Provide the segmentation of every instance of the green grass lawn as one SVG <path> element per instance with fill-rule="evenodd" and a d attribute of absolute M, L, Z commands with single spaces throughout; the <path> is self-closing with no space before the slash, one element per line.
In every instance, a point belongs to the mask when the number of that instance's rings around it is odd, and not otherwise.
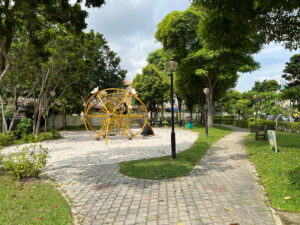
<path fill-rule="evenodd" d="M 72 220 L 69 207 L 65 200 L 52 185 L 35 180 L 24 182 L 19 182 L 14 180 L 9 176 L 8 176 L 2 171 L 0 171 L 0 225 L 33 225 L 37 224 L 50 225 L 72 225 Z"/>
<path fill-rule="evenodd" d="M 300 134 L 277 132 L 277 139 L 279 151 L 276 155 L 275 151 L 270 150 L 268 142 L 258 141 L 253 141 L 254 137 L 254 133 L 247 136 L 246 147 L 251 160 L 255 165 L 260 177 L 261 182 L 265 187 L 270 199 L 272 207 L 273 207 L 279 210 L 295 212 L 300 212 Z"/>
<path fill-rule="evenodd" d="M 172 160 L 170 156 L 161 157 L 157 158 L 140 160 L 124 162 L 119 164 L 119 171 L 123 174 L 127 176 L 142 179 L 149 179 L 156 180 L 174 178 L 182 176 L 189 174 L 202 157 L 213 143 L 231 132 L 229 128 L 217 126 L 209 129 L 209 137 L 205 137 L 204 128 L 197 126 L 193 128 L 193 132 L 198 132 L 199 136 L 198 138 L 191 148 L 177 154 L 177 160 Z"/>

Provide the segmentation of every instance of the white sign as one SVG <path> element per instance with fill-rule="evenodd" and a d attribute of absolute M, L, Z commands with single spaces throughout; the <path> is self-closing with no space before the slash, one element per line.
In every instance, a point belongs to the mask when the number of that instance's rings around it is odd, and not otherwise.
<path fill-rule="evenodd" d="M 275 149 L 276 154 L 278 152 L 277 143 L 276 136 L 276 132 L 273 130 L 268 130 L 267 133 L 268 133 L 268 137 L 270 145 L 270 149 L 276 148 Z"/>

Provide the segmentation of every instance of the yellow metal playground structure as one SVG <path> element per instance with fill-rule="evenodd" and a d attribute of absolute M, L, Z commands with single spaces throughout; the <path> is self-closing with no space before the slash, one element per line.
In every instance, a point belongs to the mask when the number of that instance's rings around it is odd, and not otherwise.
<path fill-rule="evenodd" d="M 147 134 L 154 135 L 154 133 L 148 121 L 148 117 L 147 108 L 138 96 L 130 91 L 114 88 L 95 91 L 85 104 L 83 120 L 87 131 L 93 138 L 100 139 L 101 137 L 106 139 L 106 143 L 107 145 L 109 136 L 113 136 L 120 133 L 130 140 L 140 134 L 147 135 Z"/>

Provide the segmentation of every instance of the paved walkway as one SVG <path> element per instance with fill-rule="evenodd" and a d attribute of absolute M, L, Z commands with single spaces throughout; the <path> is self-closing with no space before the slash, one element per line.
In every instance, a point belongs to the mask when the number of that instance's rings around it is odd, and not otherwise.
<path fill-rule="evenodd" d="M 145 154 L 134 155 L 137 151 L 132 151 L 129 155 L 121 149 L 119 154 L 115 149 L 106 151 L 109 157 L 100 160 L 105 154 L 101 151 L 93 151 L 86 155 L 85 149 L 89 149 L 92 145 L 98 142 L 85 143 L 85 147 L 81 147 L 83 153 L 81 157 L 69 157 L 58 160 L 59 152 L 68 152 L 72 155 L 72 147 L 59 148 L 59 142 L 55 142 L 57 146 L 57 156 L 51 159 L 54 165 L 47 173 L 61 183 L 62 187 L 73 202 L 74 212 L 79 219 L 81 223 L 90 225 L 111 224 L 115 225 L 122 224 L 147 224 L 186 225 L 191 224 L 195 225 L 210 224 L 271 225 L 275 224 L 269 209 L 264 203 L 264 196 L 260 187 L 257 183 L 255 174 L 243 150 L 243 137 L 248 133 L 244 130 L 234 127 L 235 131 L 214 144 L 202 161 L 189 176 L 170 180 L 158 181 L 138 180 L 125 177 L 118 173 L 118 162 L 128 158 L 138 158 L 152 155 L 147 150 Z M 193 133 L 177 130 L 177 140 L 191 140 L 195 137 Z M 155 149 L 164 148 L 169 142 L 162 143 L 157 140 L 160 144 Z M 181 150 L 190 144 L 181 142 Z M 73 145 L 80 145 L 81 140 L 75 140 Z M 134 148 L 133 142 L 126 142 L 131 143 L 129 147 Z M 157 152 L 153 155 L 165 154 Z M 61 141 L 66 141 L 68 137 Z"/>

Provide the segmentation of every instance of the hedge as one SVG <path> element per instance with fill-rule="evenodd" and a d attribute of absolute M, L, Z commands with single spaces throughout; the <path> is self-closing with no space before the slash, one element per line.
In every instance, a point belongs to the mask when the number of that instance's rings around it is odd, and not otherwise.
<path fill-rule="evenodd" d="M 214 123 L 218 124 L 222 124 L 231 125 L 244 128 L 248 128 L 251 130 L 249 131 L 254 131 L 255 126 L 255 122 L 253 118 L 246 120 L 238 120 L 231 118 L 226 118 L 214 117 Z M 277 124 L 277 130 L 283 131 L 287 132 L 300 133 L 300 122 L 292 122 L 278 121 Z M 264 126 L 266 126 L 268 130 L 275 130 L 276 126 L 276 122 L 272 120 L 266 120 L 258 119 L 257 124 L 257 125 L 259 129 L 263 129 Z"/>

